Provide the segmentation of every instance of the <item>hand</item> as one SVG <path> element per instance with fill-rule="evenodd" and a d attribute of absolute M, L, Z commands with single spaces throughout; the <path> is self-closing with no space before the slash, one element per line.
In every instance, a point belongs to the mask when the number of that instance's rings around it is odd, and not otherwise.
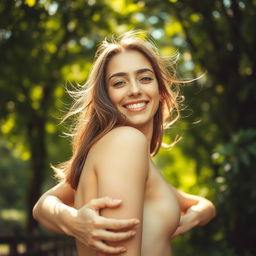
<path fill-rule="evenodd" d="M 197 211 L 192 209 L 192 207 L 190 207 L 185 214 L 181 215 L 180 222 L 178 227 L 175 232 L 172 236 L 172 238 L 176 237 L 177 236 L 185 233 L 193 228 L 198 225 L 199 221 L 198 219 L 199 215 Z"/>
<path fill-rule="evenodd" d="M 137 219 L 121 220 L 106 218 L 99 216 L 99 210 L 105 208 L 114 208 L 120 206 L 122 200 L 114 200 L 105 196 L 104 198 L 96 199 L 91 200 L 90 202 L 78 210 L 77 209 L 77 214 L 74 219 L 69 225 L 71 224 L 70 231 L 69 233 L 81 242 L 90 248 L 98 252 L 102 253 L 115 254 L 119 254 L 127 250 L 123 247 L 112 247 L 107 245 L 102 241 L 120 241 L 128 239 L 134 236 L 135 232 L 132 228 L 140 222 Z M 129 228 L 129 231 L 121 232 L 113 232 L 107 230 L 109 229 L 117 231 L 124 228 Z"/>

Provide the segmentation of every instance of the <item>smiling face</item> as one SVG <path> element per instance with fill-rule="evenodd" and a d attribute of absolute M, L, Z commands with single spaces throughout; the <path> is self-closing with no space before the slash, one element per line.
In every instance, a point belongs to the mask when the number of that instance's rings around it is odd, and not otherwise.
<path fill-rule="evenodd" d="M 106 83 L 109 96 L 111 100 L 121 114 L 122 113 L 126 118 L 126 124 L 139 129 L 143 128 L 148 128 L 153 126 L 153 119 L 159 105 L 160 96 L 159 94 L 158 83 L 153 69 L 147 58 L 141 53 L 135 50 L 125 50 L 113 56 L 109 62 L 106 71 Z"/>

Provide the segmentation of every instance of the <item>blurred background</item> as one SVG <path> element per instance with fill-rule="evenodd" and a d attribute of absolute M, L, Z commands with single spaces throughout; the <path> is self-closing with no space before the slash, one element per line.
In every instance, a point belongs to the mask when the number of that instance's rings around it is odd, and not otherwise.
<path fill-rule="evenodd" d="M 96 48 L 101 40 L 114 33 L 120 33 L 133 29 L 142 29 L 147 31 L 155 42 L 164 56 L 177 56 L 177 73 L 179 78 L 192 79 L 204 74 L 202 78 L 181 87 L 185 98 L 182 108 L 182 117 L 166 134 L 164 140 L 169 143 L 173 141 L 176 135 L 181 136 L 182 140 L 170 150 L 162 149 L 154 160 L 168 181 L 181 190 L 206 197 L 213 201 L 217 208 L 218 215 L 211 223 L 204 227 L 196 228 L 192 231 L 173 240 L 174 255 L 241 256 L 256 255 L 256 50 L 256 0 L 207 0 L 203 1 L 183 0 L 85 0 L 0 0 L 0 255 L 10 253 L 9 238 L 13 241 L 17 238 L 29 235 L 48 234 L 32 219 L 31 212 L 33 205 L 42 193 L 56 183 L 49 163 L 56 164 L 68 159 L 70 152 L 69 140 L 63 136 L 67 124 L 59 125 L 60 119 L 67 110 L 71 100 L 65 91 L 65 85 L 85 83 L 88 75 Z M 18 240 L 18 251 L 29 255 L 23 242 Z"/>

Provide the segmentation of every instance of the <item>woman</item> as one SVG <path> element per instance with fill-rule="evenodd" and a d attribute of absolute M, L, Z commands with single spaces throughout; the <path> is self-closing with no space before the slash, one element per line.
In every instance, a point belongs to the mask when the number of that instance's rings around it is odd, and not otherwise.
<path fill-rule="evenodd" d="M 116 209 L 106 208 L 99 211 L 101 216 L 119 219 L 127 219 L 132 218 L 139 219 L 141 224 L 136 226 L 136 235 L 130 239 L 120 242 L 108 241 L 104 243 L 108 246 L 118 247 L 121 251 L 123 244 L 127 250 L 125 255 L 135 255 L 167 256 L 171 255 L 170 238 L 177 232 L 183 232 L 177 228 L 180 222 L 180 212 L 194 213 L 193 205 L 205 213 L 206 217 L 191 219 L 191 226 L 201 225 L 210 220 L 215 214 L 215 208 L 209 201 L 179 192 L 170 185 L 166 183 L 150 158 L 157 153 L 161 145 L 164 127 L 169 125 L 179 118 L 178 91 L 169 89 L 176 84 L 172 65 L 158 55 L 157 50 L 147 41 L 132 33 L 128 33 L 111 42 L 104 41 L 97 53 L 97 57 L 84 91 L 80 91 L 76 102 L 68 115 L 79 114 L 74 130 L 73 147 L 73 154 L 70 160 L 57 170 L 65 178 L 65 183 L 70 185 L 75 191 L 74 196 L 74 205 L 78 210 L 93 199 L 103 197 L 122 198 L 122 205 Z M 96 249 L 82 243 L 81 239 L 77 239 L 77 245 L 78 255 L 97 255 Z M 128 235 L 134 235 L 133 231 Z M 98 236 L 96 231 L 94 237 Z"/>

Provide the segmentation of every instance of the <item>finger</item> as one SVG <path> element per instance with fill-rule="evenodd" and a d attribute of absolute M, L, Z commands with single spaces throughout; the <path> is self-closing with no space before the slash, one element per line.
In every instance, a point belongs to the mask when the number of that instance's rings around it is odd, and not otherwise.
<path fill-rule="evenodd" d="M 102 231 L 98 232 L 97 237 L 94 238 L 97 238 L 99 240 L 103 240 L 109 242 L 114 242 L 126 240 L 136 235 L 136 231 L 133 230 L 125 232 L 117 232 L 117 233 L 109 231 L 104 230 L 100 230 Z"/>
<path fill-rule="evenodd" d="M 177 230 L 172 234 L 171 238 L 174 238 L 179 235 L 179 228 L 177 228 Z"/>
<path fill-rule="evenodd" d="M 94 210 L 98 210 L 104 208 L 111 208 L 119 206 L 121 204 L 121 200 L 117 199 L 113 199 L 108 197 L 104 197 L 102 198 L 94 199 L 90 201 L 86 206 Z"/>
<path fill-rule="evenodd" d="M 172 238 L 176 237 L 177 236 L 185 233 L 186 232 L 188 231 L 183 227 L 178 227 L 175 232 L 172 236 Z"/>
<path fill-rule="evenodd" d="M 120 229 L 127 228 L 129 229 L 140 223 L 141 222 L 137 219 L 117 219 L 105 218 L 100 216 L 99 218 L 100 220 L 102 230 L 103 229 L 119 230 Z"/>
<path fill-rule="evenodd" d="M 177 229 L 171 237 L 171 238 L 175 238 L 177 236 L 182 234 L 183 233 L 181 228 L 177 228 Z"/>
<path fill-rule="evenodd" d="M 104 255 L 107 254 L 118 254 L 122 253 L 126 251 L 125 247 L 120 246 L 118 247 L 112 247 L 105 244 L 104 242 L 100 241 L 96 241 L 94 244 L 94 249 L 104 254 Z"/>

